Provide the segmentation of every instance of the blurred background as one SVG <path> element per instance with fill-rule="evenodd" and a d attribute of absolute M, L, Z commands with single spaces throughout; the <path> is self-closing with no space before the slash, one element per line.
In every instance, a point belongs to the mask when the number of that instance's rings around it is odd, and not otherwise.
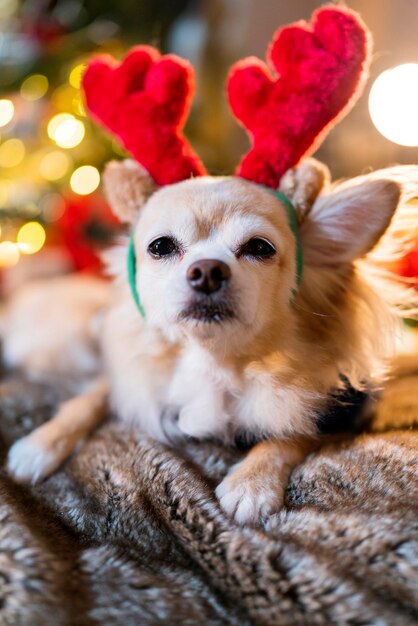
<path fill-rule="evenodd" d="M 165 52 L 174 52 L 190 60 L 196 71 L 196 94 L 186 133 L 212 174 L 230 174 L 248 147 L 248 138 L 229 112 L 225 94 L 225 79 L 229 65 L 250 54 L 265 58 L 266 47 L 277 27 L 299 19 L 309 19 L 313 10 L 323 3 L 310 0 L 110 0 L 0 0 L 0 293 L 6 293 L 24 280 L 73 270 L 98 272 L 101 268 L 97 253 L 119 229 L 100 192 L 100 171 L 107 160 L 124 156 L 121 148 L 86 117 L 79 89 L 83 66 L 91 55 L 106 52 L 121 59 L 131 45 L 142 43 L 153 44 Z M 370 80 L 358 105 L 330 134 L 316 156 L 328 164 L 334 177 L 348 177 L 395 163 L 418 163 L 418 0 L 351 0 L 348 5 L 359 12 L 374 35 L 375 45 Z M 409 276 L 418 275 L 418 247 L 404 261 L 398 271 Z M 403 66 L 395 72 L 385 71 L 398 66 Z"/>

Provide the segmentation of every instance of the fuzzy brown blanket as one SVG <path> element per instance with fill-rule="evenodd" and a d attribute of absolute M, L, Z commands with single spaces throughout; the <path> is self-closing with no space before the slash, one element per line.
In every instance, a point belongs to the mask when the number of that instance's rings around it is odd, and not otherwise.
<path fill-rule="evenodd" d="M 0 625 L 47 625 L 197 625 L 328 625 L 335 624 L 400 626 L 418 623 L 418 433 L 412 429 L 418 422 L 418 372 L 402 372 L 387 392 L 388 400 L 374 422 L 374 432 L 330 442 L 293 472 L 286 496 L 286 508 L 263 529 L 239 528 L 222 514 L 214 496 L 214 487 L 240 453 L 212 444 L 188 444 L 186 451 L 174 451 L 147 439 L 138 442 L 118 424 L 110 422 L 103 426 L 61 471 L 39 486 L 30 488 L 13 483 L 4 471 L 0 475 Z M 17 375 L 4 378 L 0 385 L 0 423 L 2 460 L 10 443 L 50 416 L 60 398 L 56 385 L 32 384 Z"/>

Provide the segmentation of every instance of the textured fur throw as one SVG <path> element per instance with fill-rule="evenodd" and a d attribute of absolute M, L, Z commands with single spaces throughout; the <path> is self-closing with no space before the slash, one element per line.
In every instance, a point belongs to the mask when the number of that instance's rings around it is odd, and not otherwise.
<path fill-rule="evenodd" d="M 418 624 L 418 433 L 412 429 L 418 422 L 417 400 L 407 396 L 417 389 L 418 373 L 413 366 L 402 372 L 389 390 L 386 404 L 375 420 L 375 431 L 328 443 L 293 472 L 287 492 L 285 509 L 262 530 L 237 527 L 222 514 L 214 495 L 214 487 L 239 453 L 211 444 L 190 445 L 180 453 L 146 439 L 137 444 L 121 426 L 108 422 L 58 473 L 34 489 L 14 484 L 3 471 L 0 475 L 0 625 L 165 625 L 203 626 L 375 624 L 397 626 Z M 4 378 L 0 385 L 0 432 L 3 458 L 9 444 L 50 416 L 63 393 L 55 384 L 39 386 L 16 376 Z"/>

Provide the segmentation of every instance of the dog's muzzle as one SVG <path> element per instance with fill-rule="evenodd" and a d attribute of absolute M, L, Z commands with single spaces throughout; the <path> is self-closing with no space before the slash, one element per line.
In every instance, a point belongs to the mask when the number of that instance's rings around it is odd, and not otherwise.
<path fill-rule="evenodd" d="M 231 320 L 236 317 L 232 307 L 225 298 L 221 300 L 208 296 L 202 296 L 189 304 L 180 314 L 180 320 L 193 320 L 198 322 L 219 324 L 225 321 Z"/>
<path fill-rule="evenodd" d="M 227 293 L 225 293 L 231 277 L 231 271 L 229 267 L 225 262 L 215 259 L 204 259 L 192 263 L 188 269 L 186 275 L 186 279 L 194 294 L 189 303 L 180 315 L 180 320 L 192 320 L 205 323 L 220 323 L 235 317 L 233 309 L 230 303 Z"/>

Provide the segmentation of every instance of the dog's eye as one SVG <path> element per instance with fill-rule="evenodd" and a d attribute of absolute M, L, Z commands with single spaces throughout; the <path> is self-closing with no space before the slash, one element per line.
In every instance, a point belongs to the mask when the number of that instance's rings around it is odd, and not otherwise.
<path fill-rule="evenodd" d="M 160 237 L 149 244 L 148 248 L 148 252 L 152 255 L 156 257 L 162 257 L 171 255 L 179 251 L 178 245 L 176 243 L 172 238 L 168 237 Z"/>
<path fill-rule="evenodd" d="M 267 241 L 263 239 L 259 238 L 252 238 L 240 248 L 239 253 L 240 256 L 249 256 L 261 259 L 271 258 L 276 252 L 273 246 Z"/>

